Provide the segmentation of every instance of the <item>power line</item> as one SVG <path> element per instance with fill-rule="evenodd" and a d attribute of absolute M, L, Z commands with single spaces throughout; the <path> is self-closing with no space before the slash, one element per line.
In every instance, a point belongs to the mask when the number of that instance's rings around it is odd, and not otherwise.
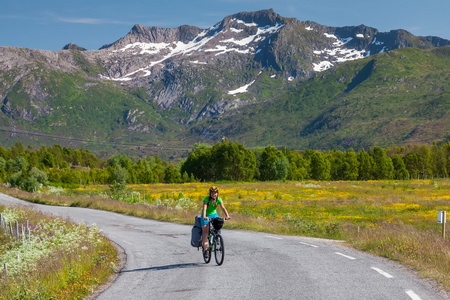
<path fill-rule="evenodd" d="M 47 134 L 39 132 L 29 131 L 24 131 L 15 129 L 11 129 L 0 127 L 0 131 L 11 133 L 18 134 L 33 136 L 38 136 L 65 140 L 70 141 L 74 141 L 88 143 L 93 143 L 101 145 L 106 145 L 124 147 L 142 147 L 159 150 L 168 150 L 185 151 L 189 151 L 192 149 L 188 148 L 171 146 L 164 146 L 158 145 L 154 146 L 137 144 L 125 143 L 121 143 L 103 142 L 86 139 L 70 137 L 60 136 Z"/>

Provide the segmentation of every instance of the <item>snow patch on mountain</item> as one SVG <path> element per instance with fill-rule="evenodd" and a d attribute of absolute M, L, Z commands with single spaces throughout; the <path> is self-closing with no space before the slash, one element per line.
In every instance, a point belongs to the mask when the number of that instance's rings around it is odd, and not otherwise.
<path fill-rule="evenodd" d="M 377 38 L 375 37 L 371 44 L 376 45 L 383 45 L 384 43 L 385 42 L 377 41 Z"/>
<path fill-rule="evenodd" d="M 245 26 L 252 27 L 256 27 L 259 25 L 255 23 L 245 23 L 244 21 L 237 19 L 233 19 L 230 21 L 236 21 L 238 23 L 246 25 Z"/>
<path fill-rule="evenodd" d="M 190 61 L 191 63 L 196 64 L 202 64 L 206 65 L 208 63 L 206 62 L 200 62 L 197 60 L 195 61 Z"/>
<path fill-rule="evenodd" d="M 240 93 L 244 93 L 248 92 L 248 88 L 257 80 L 254 80 L 250 82 L 250 83 L 231 91 L 228 91 L 229 96 L 230 95 L 234 95 Z"/>
<path fill-rule="evenodd" d="M 136 43 L 130 44 L 121 49 L 113 51 L 114 52 L 120 52 L 131 51 L 135 53 L 136 54 L 156 54 L 160 52 L 162 50 L 168 47 L 171 44 L 163 43 L 142 43 L 138 42 Z"/>
<path fill-rule="evenodd" d="M 228 27 L 232 33 L 231 38 L 220 40 L 224 36 L 231 36 L 227 29 L 220 30 L 220 23 L 200 32 L 195 38 L 186 43 L 180 41 L 169 43 L 146 43 L 138 42 L 126 45 L 125 47 L 112 52 L 117 53 L 125 52 L 131 55 L 146 55 L 153 56 L 154 60 L 150 57 L 150 63 L 145 67 L 134 72 L 118 78 L 106 77 L 112 80 L 128 81 L 132 79 L 131 76 L 141 71 L 145 71 L 150 72 L 149 69 L 170 59 L 177 56 L 189 56 L 197 52 L 203 51 L 208 52 L 217 52 L 214 56 L 222 55 L 228 52 L 235 52 L 243 54 L 258 54 L 261 50 L 256 51 L 258 44 L 266 39 L 268 35 L 278 32 L 285 24 L 277 24 L 258 27 L 257 23 L 247 23 L 241 20 L 235 18 L 230 21 L 230 24 L 237 24 L 233 26 L 241 26 L 241 28 Z M 241 36 L 244 30 L 240 24 L 250 27 L 257 27 L 256 33 L 248 36 Z M 213 44 L 214 46 L 208 48 L 208 44 L 215 39 L 220 39 Z M 141 76 L 148 76 L 149 73 L 144 72 Z M 199 64 L 197 60 L 190 63 Z"/>
<path fill-rule="evenodd" d="M 143 72 L 143 75 L 138 76 L 141 77 L 146 77 L 151 75 L 151 71 L 146 68 L 141 68 L 137 70 L 127 74 L 118 78 L 114 78 L 102 75 L 100 75 L 100 78 L 109 80 L 118 81 L 128 81 L 133 80 L 133 78 L 132 76 L 140 72 Z"/>
<path fill-rule="evenodd" d="M 245 93 L 248 92 L 248 88 L 255 82 L 257 78 L 256 77 L 256 79 L 245 85 L 234 90 L 228 91 L 229 96 L 230 95 L 233 95 L 241 93 Z M 257 77 L 262 73 L 262 70 L 258 73 Z"/>
<path fill-rule="evenodd" d="M 237 48 L 228 48 L 225 46 L 217 45 L 216 48 L 212 49 L 206 49 L 205 52 L 213 52 L 217 51 L 220 52 L 214 55 L 216 56 L 227 53 L 228 52 L 236 52 L 244 54 L 248 54 L 253 50 L 255 50 L 251 47 L 247 48 L 248 49 L 241 50 Z"/>
<path fill-rule="evenodd" d="M 313 63 L 313 70 L 317 72 L 325 71 L 326 70 L 334 66 L 331 62 L 327 61 L 323 61 L 317 64 Z"/>
<path fill-rule="evenodd" d="M 336 64 L 348 61 L 360 59 L 365 57 L 366 51 L 361 49 L 361 51 L 354 49 L 345 47 L 346 43 L 347 44 L 354 39 L 352 37 L 342 38 L 338 38 L 335 34 L 323 33 L 328 38 L 336 40 L 336 41 L 332 43 L 332 49 L 315 50 L 314 53 L 324 59 L 318 63 L 313 63 L 313 71 L 320 72 L 330 68 Z"/>
<path fill-rule="evenodd" d="M 382 53 L 389 50 L 386 46 L 384 46 L 379 53 Z"/>

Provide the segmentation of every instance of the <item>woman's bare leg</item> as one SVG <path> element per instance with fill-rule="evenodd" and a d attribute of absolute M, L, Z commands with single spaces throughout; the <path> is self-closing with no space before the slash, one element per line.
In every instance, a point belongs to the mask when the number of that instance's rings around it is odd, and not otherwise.
<path fill-rule="evenodd" d="M 209 224 L 202 226 L 202 236 L 203 250 L 209 249 L 208 248 L 208 240 L 207 242 L 208 234 L 208 228 Z"/>

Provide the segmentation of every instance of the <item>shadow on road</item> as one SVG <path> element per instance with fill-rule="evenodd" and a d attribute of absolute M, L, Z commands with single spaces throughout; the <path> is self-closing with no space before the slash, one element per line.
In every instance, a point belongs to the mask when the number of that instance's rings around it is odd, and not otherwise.
<path fill-rule="evenodd" d="M 162 270 L 177 269 L 190 268 L 203 266 L 205 264 L 195 263 L 189 263 L 187 264 L 178 264 L 162 266 L 152 267 L 146 268 L 136 269 L 121 271 L 120 273 L 134 272 L 143 271 L 157 271 Z"/>

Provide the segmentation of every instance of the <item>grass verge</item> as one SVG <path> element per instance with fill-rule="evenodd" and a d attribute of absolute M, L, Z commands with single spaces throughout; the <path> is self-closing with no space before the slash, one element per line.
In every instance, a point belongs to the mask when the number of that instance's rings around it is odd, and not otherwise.
<path fill-rule="evenodd" d="M 13 237 L 0 230 L 0 260 L 2 264 L 2 271 L 0 277 L 0 299 L 83 299 L 94 292 L 98 287 L 106 282 L 114 275 L 117 268 L 117 251 L 113 244 L 103 236 L 97 227 L 88 227 L 83 224 L 74 224 L 60 218 L 55 218 L 40 212 L 21 207 L 5 208 L 0 206 L 0 211 L 10 219 L 22 224 L 28 219 L 30 230 L 30 237 L 26 239 Z M 3 268 L 3 263 L 7 263 L 7 272 Z"/>

